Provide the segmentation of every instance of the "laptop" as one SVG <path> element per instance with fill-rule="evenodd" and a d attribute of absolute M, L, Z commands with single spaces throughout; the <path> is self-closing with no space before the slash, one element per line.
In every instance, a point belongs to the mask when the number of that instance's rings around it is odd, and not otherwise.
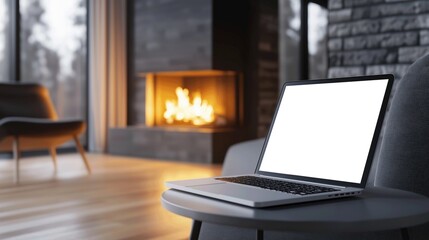
<path fill-rule="evenodd" d="M 167 187 L 212 198 L 252 207 L 264 207 L 346 197 L 359 195 L 365 187 L 381 129 L 394 79 L 393 75 L 376 75 L 359 77 L 288 82 L 284 84 L 273 120 L 254 173 L 245 175 L 217 177 L 166 182 Z"/>

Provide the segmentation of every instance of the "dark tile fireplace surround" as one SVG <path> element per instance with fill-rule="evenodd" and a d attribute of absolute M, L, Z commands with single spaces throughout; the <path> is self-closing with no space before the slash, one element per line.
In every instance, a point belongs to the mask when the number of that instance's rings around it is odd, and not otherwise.
<path fill-rule="evenodd" d="M 129 79 L 128 128 L 109 128 L 108 153 L 159 159 L 206 163 L 221 163 L 229 146 L 240 141 L 264 136 L 270 123 L 275 106 L 278 91 L 277 28 L 277 1 L 249 0 L 168 0 L 164 1 L 148 0 L 133 0 L 131 6 L 130 20 Z M 188 88 L 191 105 L 193 93 L 199 92 L 202 99 L 214 108 L 213 121 L 202 125 L 194 125 L 189 122 L 165 120 L 166 101 L 176 98 L 176 87 Z"/>

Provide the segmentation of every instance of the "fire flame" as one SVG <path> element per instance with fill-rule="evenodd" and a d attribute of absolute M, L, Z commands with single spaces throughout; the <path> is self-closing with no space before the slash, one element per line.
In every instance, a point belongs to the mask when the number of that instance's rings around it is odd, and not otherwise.
<path fill-rule="evenodd" d="M 214 122 L 215 118 L 214 110 L 213 106 L 208 103 L 207 100 L 202 99 L 199 92 L 195 93 L 191 103 L 189 95 L 189 90 L 185 88 L 177 87 L 176 90 L 177 100 L 166 100 L 165 107 L 166 105 L 166 109 L 163 115 L 169 125 L 175 122 L 175 121 L 180 122 L 191 123 L 198 126 L 208 124 Z"/>

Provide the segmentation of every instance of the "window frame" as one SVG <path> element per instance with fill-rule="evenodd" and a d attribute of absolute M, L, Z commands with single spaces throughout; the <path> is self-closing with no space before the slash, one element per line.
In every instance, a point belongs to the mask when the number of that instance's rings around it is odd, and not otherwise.
<path fill-rule="evenodd" d="M 308 7 L 309 3 L 314 3 L 319 5 L 324 8 L 328 8 L 328 0 L 301 0 L 300 19 L 301 19 L 300 40 L 300 68 L 299 75 L 301 80 L 305 80 L 309 79 L 310 73 L 309 59 L 308 38 Z"/>

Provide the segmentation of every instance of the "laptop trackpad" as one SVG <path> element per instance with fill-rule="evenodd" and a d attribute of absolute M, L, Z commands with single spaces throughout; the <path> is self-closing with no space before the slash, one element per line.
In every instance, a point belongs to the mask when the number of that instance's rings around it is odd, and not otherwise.
<path fill-rule="evenodd" d="M 254 187 L 243 185 L 226 183 L 222 184 L 216 184 L 202 185 L 190 187 L 197 190 L 207 192 L 218 195 L 226 196 L 235 198 L 244 199 L 252 201 L 281 200 L 281 199 L 294 198 L 298 196 L 296 195 L 290 194 Z"/>

